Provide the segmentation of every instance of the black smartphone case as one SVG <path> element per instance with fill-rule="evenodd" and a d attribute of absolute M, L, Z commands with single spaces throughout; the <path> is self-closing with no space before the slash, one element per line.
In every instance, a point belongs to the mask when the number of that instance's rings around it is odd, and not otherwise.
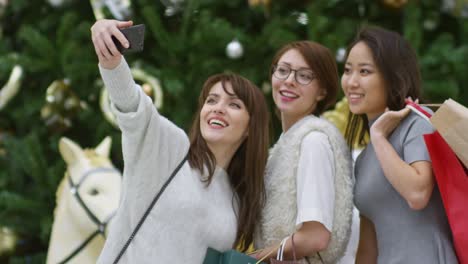
<path fill-rule="evenodd" d="M 120 42 L 114 36 L 112 37 L 115 44 L 120 53 L 125 54 L 123 53 L 139 52 L 143 50 L 144 44 L 145 25 L 144 24 L 141 24 L 137 25 L 126 28 L 120 30 L 128 40 L 130 45 L 129 48 L 124 48 Z"/>

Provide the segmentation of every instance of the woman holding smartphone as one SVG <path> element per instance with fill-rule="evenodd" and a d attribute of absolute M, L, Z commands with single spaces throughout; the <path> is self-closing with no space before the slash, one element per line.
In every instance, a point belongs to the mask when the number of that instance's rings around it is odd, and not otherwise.
<path fill-rule="evenodd" d="M 134 82 L 128 66 L 112 40 L 113 35 L 124 47 L 128 47 L 128 42 L 119 29 L 129 27 L 133 23 L 113 20 L 99 20 L 91 28 L 93 42 L 99 61 L 99 68 L 113 105 L 122 134 L 122 144 L 124 163 L 123 189 L 119 209 L 110 230 L 98 263 L 110 263 L 114 261 L 155 195 L 179 163 L 183 165 L 158 201 L 123 255 L 120 263 L 202 263 L 207 247 L 223 251 L 233 248 L 243 240 L 246 246 L 252 241 L 255 225 L 264 201 L 264 191 L 263 174 L 267 156 L 268 140 L 268 111 L 263 95 L 259 89 L 248 80 L 236 74 L 220 74 L 209 77 L 204 85 L 199 98 L 199 106 L 189 135 L 158 113 L 151 101 Z M 183 162 L 185 155 L 188 162 Z"/>

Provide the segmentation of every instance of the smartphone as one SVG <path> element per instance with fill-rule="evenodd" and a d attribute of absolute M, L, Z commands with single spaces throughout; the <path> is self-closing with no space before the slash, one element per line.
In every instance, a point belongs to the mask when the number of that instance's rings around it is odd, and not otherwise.
<path fill-rule="evenodd" d="M 143 50 L 144 44 L 145 25 L 143 24 L 138 24 L 140 25 L 136 25 L 126 28 L 119 30 L 122 32 L 129 42 L 129 48 L 124 48 L 122 44 L 121 44 L 119 40 L 113 36 L 112 37 L 114 43 L 121 54 L 135 52 L 139 52 Z"/>

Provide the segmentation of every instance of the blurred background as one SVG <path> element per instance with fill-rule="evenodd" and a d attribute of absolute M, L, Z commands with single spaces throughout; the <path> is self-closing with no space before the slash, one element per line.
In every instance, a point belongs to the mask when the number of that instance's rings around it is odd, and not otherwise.
<path fill-rule="evenodd" d="M 450 97 L 466 106 L 468 101 L 468 1 L 462 0 L 255 0 L 0 0 L 0 263 L 44 263 L 47 251 L 53 221 L 57 186 L 63 177 L 66 166 L 58 151 L 58 140 L 65 136 L 85 147 L 94 147 L 107 136 L 113 138 L 111 159 L 118 169 L 123 169 L 119 130 L 115 125 L 98 71 L 96 58 L 90 37 L 90 26 L 99 18 L 131 19 L 136 24 L 146 24 L 144 52 L 126 55 L 136 80 L 153 99 L 159 111 L 184 129 L 188 128 L 197 103 L 198 94 L 204 81 L 208 76 L 221 71 L 232 71 L 247 77 L 260 87 L 272 106 L 269 69 L 272 57 L 277 49 L 287 42 L 306 39 L 322 43 L 334 53 L 341 75 L 346 47 L 361 24 L 377 25 L 399 32 L 407 38 L 418 54 L 424 83 L 425 100 L 437 104 Z M 327 115 L 343 128 L 346 109 L 340 108 Z M 279 134 L 280 126 L 273 116 L 274 140 Z"/>

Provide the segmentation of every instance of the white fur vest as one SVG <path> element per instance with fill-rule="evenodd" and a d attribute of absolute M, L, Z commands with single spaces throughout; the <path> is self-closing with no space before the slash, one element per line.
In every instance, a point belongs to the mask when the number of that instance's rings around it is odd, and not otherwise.
<path fill-rule="evenodd" d="M 279 243 L 282 239 L 296 231 L 295 223 L 297 215 L 296 180 L 296 174 L 302 141 L 305 136 L 313 131 L 318 131 L 327 135 L 333 154 L 335 165 L 335 176 L 334 180 L 335 192 L 334 217 L 331 238 L 328 248 L 320 253 L 325 263 L 330 264 L 335 263 L 343 256 L 350 237 L 353 208 L 353 181 L 351 155 L 342 136 L 336 127 L 329 122 L 311 115 L 300 120 L 287 131 L 270 150 L 265 177 L 266 195 L 266 204 L 263 210 L 260 224 L 255 243 L 257 248 L 262 248 Z M 310 263 L 321 263 L 318 257 L 309 257 Z"/>

